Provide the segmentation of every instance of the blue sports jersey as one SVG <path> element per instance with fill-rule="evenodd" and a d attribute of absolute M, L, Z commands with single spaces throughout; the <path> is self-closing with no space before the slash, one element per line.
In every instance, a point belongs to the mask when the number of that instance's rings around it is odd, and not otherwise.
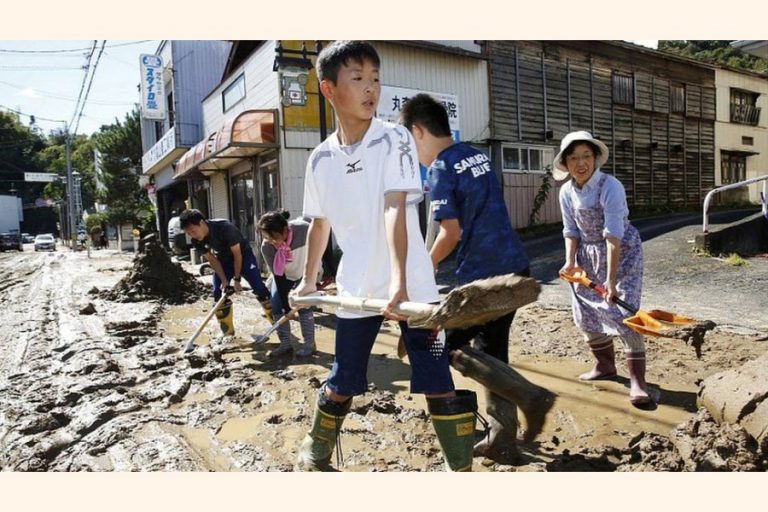
<path fill-rule="evenodd" d="M 511 225 L 499 182 L 486 155 L 463 143 L 459 143 L 444 149 L 430 167 L 428 176 L 432 197 L 433 220 L 457 219 L 462 229 L 457 256 L 457 274 L 459 285 L 475 280 L 510 273 L 518 273 L 529 267 L 529 261 L 524 248 L 516 232 Z"/>

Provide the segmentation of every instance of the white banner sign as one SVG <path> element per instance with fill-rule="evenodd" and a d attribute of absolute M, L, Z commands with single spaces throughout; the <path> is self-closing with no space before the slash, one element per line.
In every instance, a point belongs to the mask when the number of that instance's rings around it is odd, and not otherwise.
<path fill-rule="evenodd" d="M 40 173 L 24 172 L 24 180 L 28 182 L 53 182 L 58 181 L 58 175 L 53 173 Z"/>
<path fill-rule="evenodd" d="M 459 103 L 458 96 L 447 94 L 400 87 L 382 85 L 380 98 L 376 115 L 380 119 L 391 122 L 398 123 L 401 109 L 408 99 L 420 93 L 424 93 L 428 94 L 444 105 L 448 114 L 449 122 L 453 138 L 456 142 L 460 141 L 460 126 Z"/>
<path fill-rule="evenodd" d="M 141 115 L 144 119 L 159 120 L 165 119 L 166 115 L 166 111 L 164 87 L 162 75 L 162 58 L 156 55 L 140 54 L 141 84 Z"/>

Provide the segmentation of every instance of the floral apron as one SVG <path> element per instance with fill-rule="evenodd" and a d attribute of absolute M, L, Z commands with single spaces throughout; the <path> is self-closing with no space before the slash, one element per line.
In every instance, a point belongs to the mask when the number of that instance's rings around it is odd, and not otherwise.
<path fill-rule="evenodd" d="M 577 265 L 584 269 L 589 279 L 596 283 L 603 284 L 607 282 L 607 251 L 606 242 L 603 236 L 604 222 L 604 211 L 598 199 L 596 207 L 575 210 L 574 215 L 580 235 L 580 240 L 576 258 Z M 634 331 L 623 325 L 622 320 L 631 314 L 613 304 L 609 304 L 596 292 L 584 286 L 576 286 L 572 298 L 574 322 L 582 331 L 589 332 L 604 333 L 610 335 L 634 335 Z M 624 219 L 625 232 L 621 241 L 619 265 L 617 273 L 617 288 L 618 296 L 635 308 L 639 308 L 642 286 L 643 261 L 641 240 L 637 229 Z M 598 197 L 600 197 L 607 175 L 603 175 L 598 183 Z"/>

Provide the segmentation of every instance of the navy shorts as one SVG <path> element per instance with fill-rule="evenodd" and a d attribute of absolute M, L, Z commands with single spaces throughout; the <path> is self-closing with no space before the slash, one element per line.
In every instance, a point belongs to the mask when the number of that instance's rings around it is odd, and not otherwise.
<path fill-rule="evenodd" d="M 344 396 L 352 396 L 362 394 L 367 390 L 368 385 L 367 374 L 368 362 L 372 348 L 384 319 L 383 315 L 353 319 L 337 318 L 335 345 L 335 356 L 327 384 L 331 391 Z M 437 331 L 409 328 L 405 322 L 400 322 L 411 367 L 411 393 L 436 394 L 445 393 L 455 390 L 449 366 L 449 359 L 443 337 Z"/>

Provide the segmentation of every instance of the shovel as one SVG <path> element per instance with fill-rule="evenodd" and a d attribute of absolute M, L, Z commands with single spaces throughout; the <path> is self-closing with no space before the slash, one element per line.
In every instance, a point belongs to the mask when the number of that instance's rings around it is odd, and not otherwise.
<path fill-rule="evenodd" d="M 253 344 L 259 344 L 265 342 L 273 332 L 274 332 L 282 325 L 292 319 L 295 314 L 299 311 L 300 307 L 295 307 L 284 315 L 273 324 L 267 331 L 260 335 L 252 335 Z"/>
<path fill-rule="evenodd" d="M 432 329 L 447 329 L 466 328 L 476 325 L 482 325 L 537 300 L 541 288 L 534 278 L 508 274 L 487 279 L 473 281 L 452 290 L 440 304 L 433 304 L 413 302 L 402 302 L 392 309 L 394 313 L 408 318 L 408 325 L 412 327 Z M 361 311 L 379 313 L 387 306 L 389 300 L 343 296 L 329 296 L 322 294 L 313 294 L 300 297 L 294 295 L 289 298 L 292 307 L 324 306 L 333 309 L 341 308 L 351 311 Z"/>
<path fill-rule="evenodd" d="M 677 338 L 691 344 L 696 352 L 697 358 L 701 358 L 701 348 L 706 332 L 713 329 L 717 324 L 708 320 L 700 321 L 671 312 L 660 310 L 645 311 L 636 309 L 626 302 L 617 297 L 613 297 L 613 302 L 630 312 L 632 316 L 625 318 L 622 323 L 634 331 L 644 335 L 658 337 Z M 604 298 L 607 292 L 602 286 L 591 281 L 583 269 L 576 267 L 567 273 L 560 273 L 560 278 L 571 283 L 581 284 L 593 290 Z"/>
<path fill-rule="evenodd" d="M 229 294 L 223 293 L 221 297 L 207 315 L 201 324 L 198 328 L 188 340 L 183 351 L 185 354 L 194 351 L 194 342 L 200 334 L 217 310 L 221 307 L 228 297 Z"/>

